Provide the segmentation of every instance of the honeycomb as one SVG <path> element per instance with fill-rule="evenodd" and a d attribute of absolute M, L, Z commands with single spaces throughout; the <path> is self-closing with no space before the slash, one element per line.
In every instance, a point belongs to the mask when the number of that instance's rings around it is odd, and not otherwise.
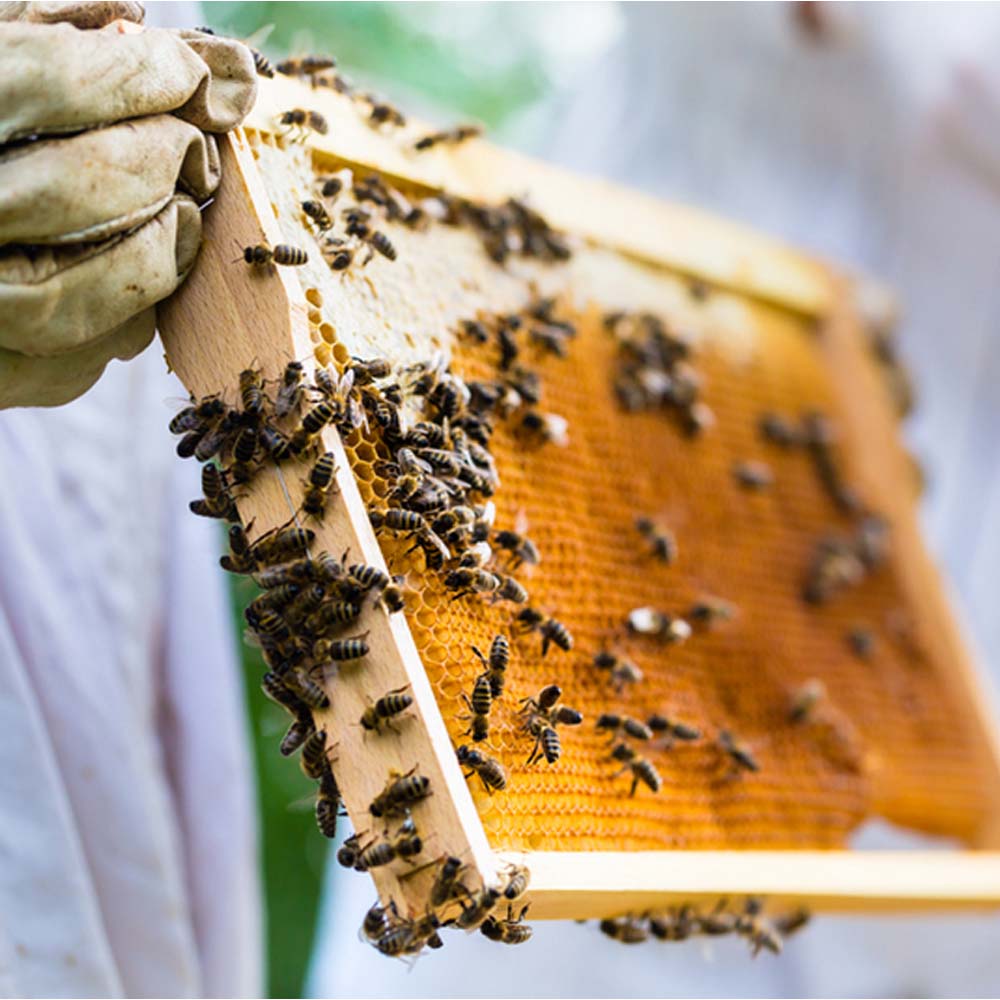
<path fill-rule="evenodd" d="M 486 649 L 497 631 L 511 635 L 513 653 L 504 696 L 493 708 L 487 751 L 502 760 L 510 778 L 505 792 L 489 796 L 475 778 L 469 782 L 488 837 L 497 849 L 539 851 L 839 847 L 869 815 L 938 834 L 971 839 L 984 820 L 980 788 L 987 779 L 972 735 L 954 723 L 960 711 L 916 629 L 907 628 L 909 610 L 892 563 L 826 605 L 805 605 L 799 591 L 818 536 L 851 526 L 826 495 L 807 456 L 765 443 L 756 429 L 760 413 L 821 409 L 836 423 L 841 414 L 810 323 L 787 312 L 716 289 L 702 303 L 679 275 L 635 264 L 595 247 L 581 247 L 567 266 L 490 265 L 474 237 L 440 226 L 422 234 L 386 225 L 400 258 L 333 275 L 321 265 L 304 267 L 315 356 L 322 363 L 385 354 L 401 366 L 445 350 L 456 373 L 468 379 L 492 377 L 496 362 L 490 350 L 455 341 L 456 322 L 484 311 L 519 308 L 537 291 L 560 293 L 579 329 L 568 358 L 541 357 L 532 362 L 544 381 L 543 409 L 568 419 L 569 445 L 530 447 L 502 422 L 490 442 L 502 483 L 495 497 L 498 528 L 524 523 L 543 556 L 539 566 L 518 571 L 533 604 L 567 624 L 576 639 L 571 653 L 552 648 L 543 660 L 537 635 L 512 634 L 512 605 L 453 595 L 402 543 L 382 539 L 389 567 L 408 578 L 407 619 L 453 741 L 465 741 L 462 698 L 481 668 L 470 647 Z M 600 322 L 604 310 L 648 307 L 690 330 L 716 426 L 694 441 L 660 413 L 622 413 L 611 388 L 617 347 Z M 701 728 L 703 739 L 668 749 L 644 749 L 664 780 L 658 795 L 642 787 L 632 796 L 593 720 L 607 710 L 643 719 L 659 711 Z M 289 242 L 306 246 L 319 261 L 318 246 L 296 205 L 334 165 L 256 138 L 258 161 Z M 584 712 L 584 725 L 562 730 L 563 756 L 556 765 L 526 764 L 532 741 L 522 732 L 517 703 L 551 682 L 562 686 L 564 702 Z M 705 596 L 721 597 L 738 608 L 737 616 L 674 646 L 626 631 L 629 610 L 648 604 L 679 615 Z M 383 505 L 392 487 L 376 470 L 389 453 L 374 431 L 358 430 L 344 441 L 362 496 L 370 504 Z M 651 515 L 675 532 L 680 554 L 670 566 L 652 560 L 633 526 L 637 514 Z M 619 694 L 590 660 L 603 647 L 635 660 L 645 681 Z M 829 694 L 814 722 L 796 727 L 787 721 L 791 694 L 810 678 L 820 678 Z M 762 764 L 759 773 L 733 776 L 714 739 L 722 729 L 732 730 Z M 734 462 L 765 461 L 774 471 L 774 485 L 757 493 L 741 489 L 731 473 Z M 852 653 L 845 636 L 856 625 L 873 629 L 877 645 L 866 660 Z"/>

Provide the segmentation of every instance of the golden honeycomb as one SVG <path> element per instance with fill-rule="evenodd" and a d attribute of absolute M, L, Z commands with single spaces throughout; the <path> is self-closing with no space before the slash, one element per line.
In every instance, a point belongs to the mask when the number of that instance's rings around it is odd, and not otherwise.
<path fill-rule="evenodd" d="M 697 302 L 680 276 L 586 246 L 566 266 L 491 265 L 472 235 L 438 226 L 422 233 L 386 225 L 400 259 L 330 274 L 297 204 L 333 164 L 257 140 L 258 162 L 289 241 L 309 248 L 310 331 L 319 363 L 385 354 L 402 367 L 445 350 L 457 375 L 489 379 L 496 369 L 491 349 L 455 342 L 456 321 L 484 312 L 522 307 L 537 290 L 560 292 L 579 327 L 568 358 L 535 358 L 544 386 L 541 408 L 569 420 L 569 445 L 529 446 L 501 421 L 490 444 L 502 482 L 494 498 L 500 529 L 523 522 L 542 554 L 541 565 L 516 572 L 536 606 L 566 623 L 576 640 L 571 653 L 552 648 L 543 660 L 538 636 L 512 634 L 513 605 L 475 597 L 456 598 L 404 543 L 382 538 L 389 566 L 407 577 L 407 620 L 454 743 L 464 742 L 463 694 L 481 668 L 470 647 L 487 649 L 494 633 L 511 634 L 513 654 L 504 696 L 493 708 L 487 751 L 502 760 L 510 778 L 506 791 L 489 796 L 475 777 L 469 782 L 488 837 L 497 849 L 610 850 L 837 847 L 872 814 L 925 831 L 971 839 L 985 820 L 980 788 L 987 779 L 974 740 L 959 724 L 952 690 L 907 620 L 911 612 L 893 562 L 822 607 L 803 603 L 800 587 L 818 537 L 851 526 L 826 495 L 807 456 L 763 442 L 756 427 L 760 413 L 823 410 L 836 424 L 843 415 L 810 322 L 788 312 L 720 290 Z M 600 322 L 605 309 L 653 308 L 666 320 L 692 328 L 704 394 L 718 421 L 705 435 L 693 440 L 660 413 L 622 413 L 612 389 L 616 344 Z M 605 710 L 642 718 L 659 711 L 701 728 L 702 740 L 646 751 L 664 780 L 658 795 L 641 786 L 633 797 L 593 722 Z M 564 702 L 584 712 L 584 725 L 562 731 L 563 755 L 556 765 L 526 764 L 532 741 L 521 731 L 517 704 L 551 682 L 561 685 Z M 674 646 L 626 632 L 627 612 L 648 604 L 679 615 L 704 596 L 723 598 L 737 607 L 737 616 Z M 374 431 L 358 430 L 344 441 L 363 499 L 383 506 L 392 488 L 376 466 L 391 455 Z M 676 534 L 680 555 L 670 566 L 652 560 L 633 526 L 637 514 L 654 516 Z M 619 694 L 590 660 L 603 647 L 634 659 L 645 680 Z M 813 723 L 791 726 L 787 707 L 794 691 L 811 678 L 821 678 L 829 694 Z M 714 740 L 721 729 L 730 729 L 762 764 L 759 773 L 733 776 Z M 741 460 L 764 460 L 775 471 L 772 488 L 751 493 L 735 483 L 731 466 Z M 845 636 L 856 625 L 873 629 L 878 642 L 866 660 L 852 653 Z"/>

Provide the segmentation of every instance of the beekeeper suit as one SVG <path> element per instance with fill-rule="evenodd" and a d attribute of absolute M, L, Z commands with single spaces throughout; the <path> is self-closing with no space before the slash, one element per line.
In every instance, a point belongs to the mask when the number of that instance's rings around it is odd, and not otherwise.
<path fill-rule="evenodd" d="M 110 360 L 135 358 L 153 338 L 156 303 L 171 293 L 192 267 L 201 238 L 200 209 L 219 182 L 216 134 L 236 126 L 254 101 L 254 66 L 247 48 L 193 31 L 123 30 L 116 17 L 140 23 L 143 9 L 135 3 L 55 4 L 0 4 L 0 942 L 0 996 L 242 996 L 260 993 L 260 926 L 252 792 L 241 699 L 224 586 L 214 560 L 219 543 L 214 525 L 188 515 L 185 502 L 197 494 L 196 472 L 173 456 L 168 399 L 182 394 L 154 350 L 128 365 L 115 364 L 88 394 Z"/>

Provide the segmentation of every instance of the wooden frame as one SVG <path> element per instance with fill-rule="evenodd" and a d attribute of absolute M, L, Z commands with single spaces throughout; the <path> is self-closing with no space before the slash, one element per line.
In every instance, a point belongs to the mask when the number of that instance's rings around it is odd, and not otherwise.
<path fill-rule="evenodd" d="M 435 832 L 431 854 L 458 853 L 487 885 L 511 864 L 525 864 L 531 870 L 532 919 L 588 918 L 646 909 L 663 903 L 755 894 L 832 911 L 1000 906 L 1000 852 L 664 852 L 629 854 L 492 853 L 405 620 L 374 608 L 360 623 L 372 648 L 371 665 L 353 674 L 357 683 L 339 685 L 331 707 L 317 714 L 317 722 L 340 734 L 331 759 L 355 830 L 368 826 L 367 806 L 392 770 L 404 772 L 415 760 L 436 791 L 427 802 L 423 822 Z M 531 193 L 532 200 L 552 221 L 625 254 L 706 279 L 827 323 L 847 323 L 845 285 L 827 267 L 725 222 L 569 175 L 478 143 L 460 151 L 413 160 L 330 98 L 281 78 L 266 85 L 248 125 L 272 132 L 278 110 L 293 106 L 319 107 L 335 122 L 329 136 L 311 136 L 309 142 L 347 165 L 364 165 L 413 183 L 475 197 L 500 198 L 500 183 Z M 238 372 L 254 363 L 273 379 L 290 359 L 312 357 L 308 318 L 315 303 L 292 269 L 258 270 L 231 264 L 237 246 L 284 241 L 246 139 L 238 132 L 221 139 L 223 179 L 214 204 L 205 213 L 205 247 L 195 272 L 160 312 L 160 329 L 170 366 L 195 396 L 236 385 Z M 317 535 L 317 546 L 338 553 L 348 546 L 355 560 L 385 566 L 338 434 L 327 428 L 322 441 L 337 456 L 339 493 Z M 941 654 L 956 664 L 954 681 L 967 715 L 977 725 L 994 780 L 985 792 L 993 819 L 978 837 L 982 847 L 997 847 L 1000 836 L 1000 755 L 985 693 L 956 628 L 938 638 Z M 244 520 L 259 530 L 287 521 L 297 506 L 306 467 L 292 463 L 261 477 L 240 505 Z M 397 738 L 368 739 L 356 722 L 369 701 L 388 689 L 410 685 L 417 717 L 407 729 L 405 755 Z M 432 871 L 401 878 L 390 866 L 373 872 L 380 895 L 420 909 Z M 904 545 L 915 586 L 951 621 L 938 581 L 921 544 Z M 852 434 L 866 433 L 865 420 L 888 427 L 886 413 L 860 413 Z M 876 385 L 862 387 L 871 407 L 888 406 Z M 860 350 L 856 338 L 833 338 L 831 351 Z M 903 511 L 905 538 L 918 539 L 913 513 Z M 367 758 L 364 769 L 348 766 L 362 752 Z M 892 502 L 900 511 L 908 500 L 897 493 Z M 885 470 L 872 470 L 874 479 L 885 482 Z"/>

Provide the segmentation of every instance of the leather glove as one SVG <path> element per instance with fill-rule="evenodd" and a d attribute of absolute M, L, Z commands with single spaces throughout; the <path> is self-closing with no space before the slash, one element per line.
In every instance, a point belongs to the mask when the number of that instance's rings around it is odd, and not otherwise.
<path fill-rule="evenodd" d="M 254 104 L 256 77 L 251 51 L 236 41 L 199 32 L 156 29 L 123 32 L 120 19 L 141 23 L 143 8 L 137 3 L 0 4 L 0 219 L 0 406 L 61 404 L 81 394 L 97 380 L 109 360 L 132 358 L 149 344 L 155 330 L 155 304 L 172 293 L 192 267 L 201 240 L 200 204 L 216 189 L 221 171 L 214 135 L 236 127 Z"/>

